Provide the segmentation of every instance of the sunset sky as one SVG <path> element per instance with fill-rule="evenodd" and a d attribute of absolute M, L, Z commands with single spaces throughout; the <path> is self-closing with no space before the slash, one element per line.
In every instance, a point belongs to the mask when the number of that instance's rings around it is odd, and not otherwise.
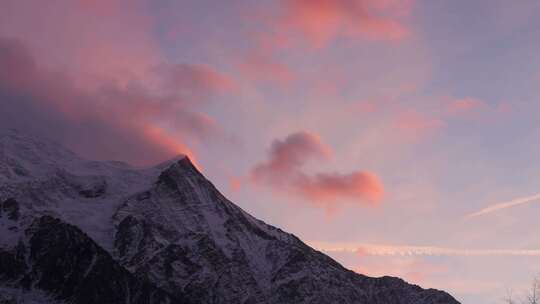
<path fill-rule="evenodd" d="M 508 287 L 520 292 L 540 269 L 540 119 L 540 0 L 421 1 L 417 0 L 52 0 L 0 0 L 0 127 L 16 128 L 52 138 L 87 158 L 123 160 L 138 166 L 150 166 L 180 154 L 187 154 L 227 197 L 254 216 L 290 232 L 354 270 L 372 276 L 395 275 L 422 286 L 446 290 L 463 303 L 488 304 L 500 302 Z"/>

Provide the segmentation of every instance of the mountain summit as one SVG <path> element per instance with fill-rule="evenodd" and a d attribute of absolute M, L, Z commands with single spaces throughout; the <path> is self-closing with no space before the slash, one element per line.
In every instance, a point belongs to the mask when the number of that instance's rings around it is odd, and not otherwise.
<path fill-rule="evenodd" d="M 12 131 L 0 132 L 0 303 L 191 303 L 254 303 L 269 303 L 448 304 L 459 303 L 445 292 L 431 289 L 426 290 L 393 277 L 369 278 L 346 269 L 326 255 L 311 248 L 293 235 L 266 224 L 248 214 L 224 197 L 197 169 L 187 157 L 147 169 L 138 169 L 123 163 L 88 161 L 54 143 Z"/>

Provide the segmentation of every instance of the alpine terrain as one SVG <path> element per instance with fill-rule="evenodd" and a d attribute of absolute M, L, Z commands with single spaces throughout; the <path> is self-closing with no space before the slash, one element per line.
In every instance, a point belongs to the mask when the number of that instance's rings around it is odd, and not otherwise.
<path fill-rule="evenodd" d="M 347 270 L 328 256 L 309 247 L 295 236 L 256 219 L 225 198 L 197 169 L 186 156 L 146 169 L 136 168 L 121 162 L 103 162 L 84 160 L 56 143 L 12 130 L 1 130 L 0 135 L 0 303 L 206 303 L 210 304 L 255 303 L 283 304 L 290 303 L 427 304 L 453 304 L 458 302 L 446 292 L 430 289 L 426 290 L 393 277 L 372 278 Z"/>

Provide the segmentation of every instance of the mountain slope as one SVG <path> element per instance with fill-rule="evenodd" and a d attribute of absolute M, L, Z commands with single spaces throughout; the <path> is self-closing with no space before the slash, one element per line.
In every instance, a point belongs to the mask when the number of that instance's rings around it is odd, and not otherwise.
<path fill-rule="evenodd" d="M 14 249 L 6 251 L 0 248 L 0 280 L 7 286 L 44 291 L 58 300 L 74 303 L 186 303 L 155 287 L 150 283 L 136 278 L 129 272 L 121 266 L 105 251 L 75 226 L 64 223 L 60 220 L 47 216 L 43 216 L 34 220 L 32 224 L 24 231 L 24 237 Z"/>
<path fill-rule="evenodd" d="M 221 195 L 215 187 L 198 172 L 188 159 L 184 158 L 171 166 L 160 175 L 157 182 L 150 189 L 127 200 L 115 215 L 118 227 L 115 243 L 119 260 L 137 275 L 150 280 L 170 292 L 181 291 L 193 301 L 204 303 L 423 303 L 456 303 L 449 295 L 433 290 L 424 290 L 394 278 L 375 279 L 362 276 L 345 269 L 327 256 L 310 248 L 292 235 L 265 224 L 248 215 Z"/>
<path fill-rule="evenodd" d="M 92 245 L 78 253 L 99 252 L 119 274 L 119 280 L 127 280 L 134 286 L 146 286 L 147 291 L 138 297 L 149 303 L 183 302 L 192 303 L 317 303 L 453 304 L 458 302 L 442 291 L 422 289 L 396 278 L 371 278 L 349 271 L 327 256 L 307 246 L 294 236 L 257 220 L 226 199 L 193 165 L 186 157 L 148 169 L 139 169 L 117 162 L 97 162 L 83 160 L 56 144 L 22 134 L 12 130 L 0 135 L 0 202 L 7 202 L 4 214 L 0 219 L 1 252 L 17 257 L 18 248 L 28 248 L 29 232 L 41 221 L 59 223 L 42 233 L 54 239 L 58 235 L 72 234 L 71 230 L 75 229 L 85 236 Z M 45 288 L 39 284 L 24 285 L 21 276 L 22 269 L 0 267 L 0 285 L 46 291 L 58 299 L 67 287 L 64 283 L 50 281 L 55 287 Z M 71 269 L 78 273 L 88 268 L 88 259 L 70 261 Z M 60 249 L 49 258 L 65 260 Z M 64 239 L 68 243 L 75 242 L 82 237 Z M 72 245 L 60 243 L 59 248 Z M 74 299 L 73 303 L 84 303 Z"/>

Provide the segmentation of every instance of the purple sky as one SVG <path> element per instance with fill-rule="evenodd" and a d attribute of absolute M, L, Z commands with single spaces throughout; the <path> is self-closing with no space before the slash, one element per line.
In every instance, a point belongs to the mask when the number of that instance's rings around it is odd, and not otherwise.
<path fill-rule="evenodd" d="M 291 232 L 328 253 L 349 268 L 370 275 L 396 275 L 423 286 L 447 290 L 464 303 L 486 304 L 499 302 L 507 288 L 523 289 L 540 267 L 540 240 L 536 235 L 540 197 L 540 125 L 539 114 L 540 48 L 540 2 L 533 0 L 507 1 L 335 0 L 193 1 L 159 0 L 54 0 L 50 1 L 4 0 L 0 5 L 0 127 L 16 127 L 56 139 L 87 158 L 124 160 L 145 167 L 182 153 L 188 154 L 228 197 L 255 216 Z"/>

